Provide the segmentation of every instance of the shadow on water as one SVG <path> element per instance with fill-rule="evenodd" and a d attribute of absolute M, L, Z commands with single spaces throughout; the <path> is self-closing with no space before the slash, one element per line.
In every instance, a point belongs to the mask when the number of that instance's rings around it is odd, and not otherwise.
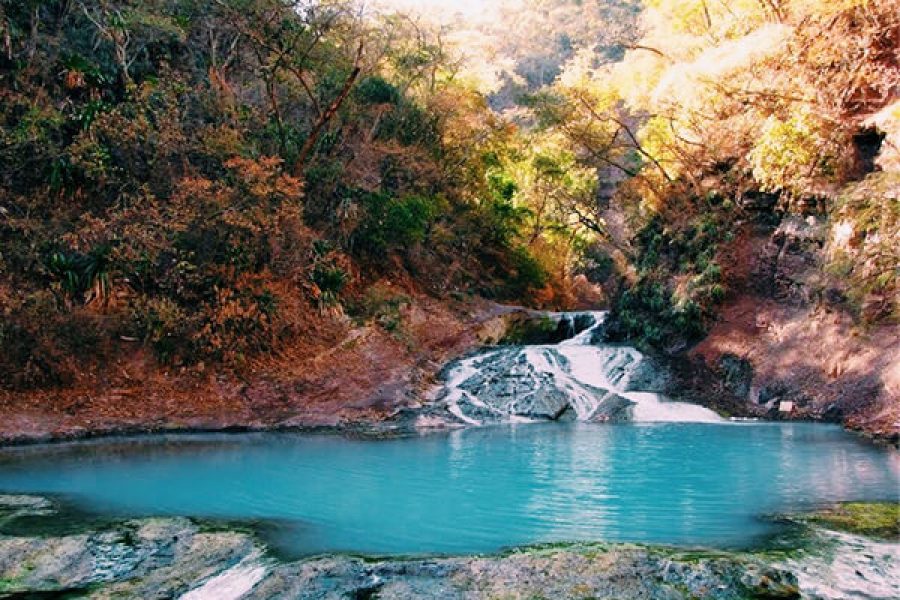
<path fill-rule="evenodd" d="M 52 507 L 46 511 L 18 514 L 0 509 L 0 536 L 21 537 L 55 537 L 74 536 L 102 531 L 119 530 L 126 534 L 128 521 L 157 517 L 172 518 L 172 515 L 162 515 L 131 513 L 123 511 L 109 512 L 100 512 L 90 507 L 90 501 L 73 495 L 36 492 L 35 496 L 46 498 L 52 502 Z M 178 515 L 191 521 L 201 533 L 230 532 L 242 532 L 257 538 L 265 547 L 267 556 L 279 560 L 296 560 L 310 555 L 292 550 L 293 541 L 300 536 L 315 535 L 311 524 L 298 520 L 270 518 L 225 518 L 196 515 Z M 47 594 L 62 593 L 79 594 L 78 589 L 64 592 L 47 592 Z M 0 587 L 0 599 L 20 596 L 5 596 Z M 60 598 L 69 597 L 49 595 L 36 597 Z"/>

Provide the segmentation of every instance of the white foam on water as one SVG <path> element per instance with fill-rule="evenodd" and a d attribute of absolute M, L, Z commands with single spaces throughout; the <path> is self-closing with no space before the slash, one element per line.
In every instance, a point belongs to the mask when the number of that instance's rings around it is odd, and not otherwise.
<path fill-rule="evenodd" d="M 636 402 L 633 410 L 634 422 L 684 422 L 707 423 L 719 423 L 725 421 L 718 414 L 711 410 L 702 406 L 688 403 L 667 401 L 660 394 L 639 392 L 626 392 L 621 395 Z"/>
<path fill-rule="evenodd" d="M 825 530 L 821 530 L 816 533 L 820 538 L 810 553 L 798 558 L 788 560 L 781 566 L 790 570 L 797 576 L 800 589 L 804 597 L 817 598 L 828 600 L 850 600 L 895 599 L 900 598 L 900 544 L 873 540 L 859 536 Z"/>
<path fill-rule="evenodd" d="M 253 589 L 263 578 L 268 571 L 268 567 L 259 560 L 261 555 L 255 551 L 233 567 L 209 579 L 200 586 L 182 595 L 179 600 L 238 600 Z"/>
<path fill-rule="evenodd" d="M 637 350 L 627 347 L 598 347 L 572 344 L 559 346 L 559 352 L 569 361 L 569 370 L 573 377 L 580 382 L 595 387 L 609 390 L 635 403 L 632 409 L 633 420 L 637 422 L 723 422 L 722 418 L 710 409 L 694 404 L 669 401 L 659 394 L 650 392 L 625 391 L 621 381 L 624 377 L 615 378 L 615 374 L 626 375 L 640 363 L 643 357 Z"/>
<path fill-rule="evenodd" d="M 521 353 L 527 364 L 537 375 L 551 379 L 556 387 L 566 392 L 578 420 L 589 421 L 599 407 L 598 390 L 611 392 L 634 403 L 631 416 L 635 422 L 687 422 L 720 423 L 725 421 L 712 410 L 695 404 L 669 401 L 655 392 L 625 391 L 629 377 L 645 358 L 635 349 L 627 346 L 593 345 L 592 340 L 597 329 L 602 326 L 606 316 L 605 312 L 590 312 L 596 323 L 572 338 L 555 345 L 522 346 Z M 449 412 L 465 423 L 477 425 L 482 422 L 465 412 L 460 406 L 461 401 L 489 412 L 500 414 L 497 409 L 486 404 L 459 386 L 479 372 L 479 365 L 489 361 L 500 351 L 491 350 L 460 361 L 449 374 L 443 397 Z"/>

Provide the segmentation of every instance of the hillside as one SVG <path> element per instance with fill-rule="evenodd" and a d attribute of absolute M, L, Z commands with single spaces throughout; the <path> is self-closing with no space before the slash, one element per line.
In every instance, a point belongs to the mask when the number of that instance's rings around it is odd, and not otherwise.
<path fill-rule="evenodd" d="M 382 419 L 416 402 L 444 362 L 497 335 L 503 304 L 556 310 L 610 308 L 607 338 L 637 346 L 675 369 L 672 394 L 739 415 L 837 420 L 894 440 L 900 431 L 900 98 L 900 19 L 889 0 L 751 0 L 713 6 L 701 0 L 502 2 L 478 18 L 463 11 L 434 22 L 410 12 L 362 11 L 350 0 L 3 0 L 0 4 L 0 413 L 4 440 L 130 430 L 324 425 Z M 515 32 L 504 25 L 513 13 L 521 18 Z M 559 35 L 541 36 L 545 24 Z"/>

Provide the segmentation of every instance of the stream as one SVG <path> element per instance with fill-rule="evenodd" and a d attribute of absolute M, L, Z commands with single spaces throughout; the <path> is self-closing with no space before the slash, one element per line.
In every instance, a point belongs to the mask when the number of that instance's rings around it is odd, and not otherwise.
<path fill-rule="evenodd" d="M 60 497 L 86 514 L 107 517 L 188 516 L 254 522 L 268 543 L 291 557 L 349 551 L 385 555 L 481 553 L 524 544 L 569 541 L 633 542 L 725 548 L 764 547 L 782 528 L 769 515 L 815 509 L 831 502 L 854 500 L 897 500 L 900 483 L 900 455 L 894 450 L 875 447 L 833 425 L 809 423 L 730 422 L 701 406 L 666 401 L 657 375 L 634 348 L 593 343 L 604 316 L 598 312 L 591 325 L 559 344 L 489 348 L 452 365 L 429 411 L 442 413 L 457 426 L 386 440 L 355 439 L 335 434 L 280 433 L 179 435 L 113 439 L 0 450 L 0 493 L 30 493 Z"/>

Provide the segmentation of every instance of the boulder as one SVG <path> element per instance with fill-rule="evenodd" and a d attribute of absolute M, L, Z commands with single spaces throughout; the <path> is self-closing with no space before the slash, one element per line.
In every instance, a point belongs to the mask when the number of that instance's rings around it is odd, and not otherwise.
<path fill-rule="evenodd" d="M 621 381 L 624 391 L 633 391 L 663 393 L 667 392 L 673 379 L 669 370 L 651 358 L 642 355 L 634 367 L 626 372 Z"/>
<path fill-rule="evenodd" d="M 608 391 L 600 402 L 597 408 L 588 420 L 591 422 L 598 422 L 619 423 L 631 421 L 633 417 L 631 407 L 634 406 L 634 402 Z"/>
<path fill-rule="evenodd" d="M 747 360 L 730 353 L 725 353 L 719 360 L 719 365 L 724 377 L 724 384 L 727 389 L 737 397 L 741 399 L 747 399 L 749 395 L 754 375 L 754 370 L 752 364 Z"/>

